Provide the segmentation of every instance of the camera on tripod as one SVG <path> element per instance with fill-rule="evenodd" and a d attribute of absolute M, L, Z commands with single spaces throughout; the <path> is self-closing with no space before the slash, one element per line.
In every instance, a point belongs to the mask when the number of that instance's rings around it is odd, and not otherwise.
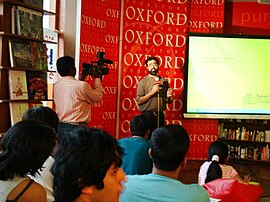
<path fill-rule="evenodd" d="M 84 81 L 86 77 L 86 76 L 90 75 L 95 77 L 102 78 L 102 75 L 108 75 L 109 73 L 109 69 L 107 66 L 107 64 L 111 64 L 114 62 L 111 60 L 105 59 L 105 53 L 103 52 L 97 52 L 97 55 L 98 61 L 92 61 L 89 63 L 84 62 L 82 65 L 83 69 L 82 70 L 82 75 L 80 80 Z"/>

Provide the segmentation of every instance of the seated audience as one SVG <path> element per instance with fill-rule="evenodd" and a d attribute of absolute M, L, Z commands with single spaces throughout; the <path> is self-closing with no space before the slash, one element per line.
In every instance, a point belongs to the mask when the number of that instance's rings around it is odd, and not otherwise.
<path fill-rule="evenodd" d="M 83 127 L 77 127 L 70 132 L 58 149 L 55 156 L 55 162 L 52 168 L 52 172 L 54 176 L 54 194 L 56 202 L 71 202 L 73 201 L 78 202 L 82 201 L 87 202 L 118 202 L 120 193 L 124 189 L 122 184 L 125 180 L 125 174 L 121 167 L 121 158 L 122 152 L 121 148 L 118 144 L 116 139 L 106 132 L 99 129 Z"/>
<path fill-rule="evenodd" d="M 150 155 L 153 161 L 153 169 L 151 174 L 141 175 L 128 175 L 124 191 L 120 197 L 120 202 L 195 202 L 202 202 L 209 201 L 209 196 L 204 188 L 197 184 L 189 184 L 189 185 L 181 183 L 178 179 L 181 171 L 182 166 L 184 166 L 186 162 L 186 154 L 188 151 L 190 144 L 190 139 L 188 134 L 182 126 L 174 124 L 170 124 L 156 129 L 153 131 L 150 142 Z"/>
<path fill-rule="evenodd" d="M 41 107 L 36 107 L 28 109 L 24 114 L 22 118 L 24 120 L 31 120 L 40 121 L 45 123 L 52 127 L 53 127 L 57 132 L 58 128 L 59 119 L 57 114 L 54 110 L 49 107 L 39 106 Z M 50 171 L 51 167 L 54 162 L 53 156 L 55 151 L 47 158 L 47 159 L 43 165 L 41 170 L 37 171 L 39 172 L 34 175 L 36 176 L 28 176 L 36 182 L 40 184 L 45 188 L 47 195 L 47 202 L 51 202 L 54 201 L 53 192 L 53 176 Z M 57 149 L 58 145 L 54 148 Z"/>
<path fill-rule="evenodd" d="M 40 202 L 46 202 L 46 193 L 44 188 L 39 184 L 27 177 L 27 174 L 34 176 L 42 166 L 45 161 L 51 153 L 55 145 L 56 134 L 54 129 L 43 123 L 34 121 L 20 121 L 11 127 L 4 135 L 1 142 L 3 150 L 0 156 L 0 201 Z"/>
<path fill-rule="evenodd" d="M 148 121 L 145 117 L 141 116 L 134 116 L 132 120 L 130 122 L 130 130 L 132 135 L 133 136 L 128 138 L 124 138 L 118 141 L 120 145 L 123 149 L 124 151 L 122 167 L 126 175 L 127 174 L 131 174 L 129 175 L 138 174 L 146 174 L 151 173 L 152 169 L 152 161 L 149 156 L 148 153 L 150 146 L 150 141 L 148 138 L 150 130 L 149 126 Z"/>
<path fill-rule="evenodd" d="M 231 166 L 225 164 L 228 162 L 229 158 L 229 148 L 228 146 L 225 142 L 218 140 L 211 143 L 208 150 L 208 161 L 204 162 L 202 166 L 200 167 L 198 183 L 200 185 L 202 185 L 213 180 L 220 178 L 231 178 L 237 180 L 241 182 L 248 182 L 250 181 L 250 177 L 248 175 L 244 176 L 244 180 L 240 177 L 237 171 Z"/>

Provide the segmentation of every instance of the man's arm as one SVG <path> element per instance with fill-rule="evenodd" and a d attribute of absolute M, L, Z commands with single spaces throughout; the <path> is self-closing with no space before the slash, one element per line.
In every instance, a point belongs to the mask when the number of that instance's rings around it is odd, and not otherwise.
<path fill-rule="evenodd" d="M 89 85 L 86 81 L 85 83 L 84 88 L 85 95 L 87 102 L 91 103 L 89 104 L 97 103 L 101 101 L 103 96 L 103 89 L 100 78 L 95 78 L 95 83 L 94 88 L 95 89 L 91 88 L 90 83 Z"/>
<path fill-rule="evenodd" d="M 159 84 L 155 84 L 157 85 L 154 85 L 151 91 L 145 95 L 141 97 L 137 100 L 137 104 L 139 105 L 144 103 L 148 101 L 154 94 L 158 92 L 159 88 Z"/>

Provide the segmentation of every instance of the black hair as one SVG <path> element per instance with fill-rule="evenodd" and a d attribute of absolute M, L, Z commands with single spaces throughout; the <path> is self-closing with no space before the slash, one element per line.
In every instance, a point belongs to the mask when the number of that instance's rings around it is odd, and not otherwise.
<path fill-rule="evenodd" d="M 115 138 L 105 131 L 94 128 L 78 127 L 69 131 L 67 138 L 62 143 L 55 155 L 55 162 L 52 168 L 52 172 L 54 176 L 54 185 L 53 185 L 55 200 L 58 202 L 69 202 L 73 201 L 80 196 L 83 188 L 89 186 L 94 186 L 98 189 L 103 189 L 104 185 L 103 180 L 110 166 L 114 165 L 120 168 L 122 162 L 121 157 L 123 153 Z"/>
<path fill-rule="evenodd" d="M 228 153 L 229 151 L 228 146 L 225 142 L 218 140 L 216 140 L 210 144 L 208 151 L 208 160 L 211 161 L 212 161 L 207 171 L 207 175 L 205 181 L 205 183 L 210 182 L 216 179 L 222 178 L 222 170 L 219 164 L 224 164 L 229 154 Z M 213 160 L 212 159 L 213 155 L 217 155 L 219 157 L 219 161 Z"/>
<path fill-rule="evenodd" d="M 130 129 L 132 136 L 139 136 L 144 137 L 148 130 L 150 130 L 149 123 L 148 124 L 148 119 L 145 117 L 139 115 L 135 115 L 137 116 L 134 116 L 132 120 L 130 122 Z"/>
<path fill-rule="evenodd" d="M 157 64 L 158 65 L 159 65 L 159 61 L 157 57 L 153 56 L 149 57 L 148 57 L 145 62 L 145 64 L 148 68 L 148 62 L 152 60 L 155 60 Z"/>
<path fill-rule="evenodd" d="M 43 122 L 49 125 L 55 129 L 56 131 L 58 130 L 59 118 L 56 112 L 52 109 L 50 107 L 40 106 L 41 107 L 36 107 L 28 109 L 23 115 L 22 120 L 34 120 Z"/>
<path fill-rule="evenodd" d="M 166 171 L 172 171 L 178 168 L 185 158 L 185 157 L 190 145 L 190 139 L 188 134 L 186 130 L 180 125 L 175 124 L 171 124 L 155 129 L 152 134 L 150 144 L 152 158 L 155 166 L 159 169 Z"/>
<path fill-rule="evenodd" d="M 73 57 L 69 56 L 64 56 L 59 58 L 58 57 L 56 64 L 58 73 L 63 77 L 65 76 L 69 76 L 71 71 L 71 70 L 75 68 L 75 59 Z"/>
<path fill-rule="evenodd" d="M 37 171 L 42 168 L 42 166 L 45 161 L 51 153 L 55 145 L 55 141 L 56 135 L 55 130 L 51 127 L 41 122 L 33 121 L 20 121 L 11 127 L 4 135 L 1 141 L 1 143 L 3 150 L 0 156 L 0 180 L 5 180 L 12 179 L 16 175 L 23 177 L 27 174 L 34 176 Z"/>

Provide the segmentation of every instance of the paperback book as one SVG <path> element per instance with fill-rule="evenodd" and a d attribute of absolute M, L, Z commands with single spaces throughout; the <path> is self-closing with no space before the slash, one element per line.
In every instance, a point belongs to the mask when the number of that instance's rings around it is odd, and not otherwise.
<path fill-rule="evenodd" d="M 10 99 L 13 100 L 27 100 L 28 98 L 28 94 L 26 76 L 26 72 L 24 71 L 18 71 L 13 70 L 9 71 L 9 81 Z"/>
<path fill-rule="evenodd" d="M 42 12 L 35 11 L 30 9 L 19 6 L 18 6 L 16 10 L 17 31 L 18 32 L 17 34 L 29 37 L 40 39 L 42 40 L 43 38 L 43 16 Z"/>
<path fill-rule="evenodd" d="M 32 68 L 33 64 L 32 59 L 31 46 L 30 42 L 26 41 L 12 40 L 13 39 L 9 40 L 9 47 L 10 59 L 11 67 L 24 68 Z"/>
<path fill-rule="evenodd" d="M 47 49 L 46 44 L 44 44 L 40 42 L 31 42 L 31 48 L 32 58 L 33 66 L 35 69 L 42 70 L 48 70 L 47 59 Z"/>
<path fill-rule="evenodd" d="M 47 82 L 47 73 L 43 72 L 38 72 L 31 71 L 27 72 L 27 80 L 28 94 L 29 100 L 46 100 L 47 98 L 48 87 Z"/>
<path fill-rule="evenodd" d="M 22 120 L 23 115 L 29 108 L 29 106 L 27 102 L 21 102 L 17 103 L 18 102 L 14 103 L 9 103 L 10 107 L 10 111 L 11 123 L 13 125 L 18 122 Z"/>

